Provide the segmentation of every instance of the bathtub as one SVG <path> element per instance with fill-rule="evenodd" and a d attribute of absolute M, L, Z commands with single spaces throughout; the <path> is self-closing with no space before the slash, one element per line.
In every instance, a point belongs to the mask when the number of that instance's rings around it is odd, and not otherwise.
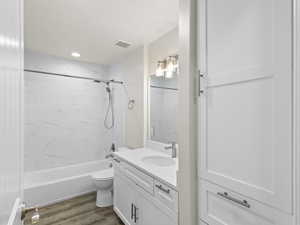
<path fill-rule="evenodd" d="M 24 182 L 24 195 L 25 201 L 28 207 L 39 206 L 44 206 L 64 200 L 90 192 L 91 192 L 96 190 L 92 180 L 89 175 L 95 172 L 108 168 L 110 165 L 110 161 L 106 160 L 102 160 L 100 161 L 95 161 L 63 167 L 55 168 L 47 170 L 36 171 L 32 172 L 26 172 Z"/>

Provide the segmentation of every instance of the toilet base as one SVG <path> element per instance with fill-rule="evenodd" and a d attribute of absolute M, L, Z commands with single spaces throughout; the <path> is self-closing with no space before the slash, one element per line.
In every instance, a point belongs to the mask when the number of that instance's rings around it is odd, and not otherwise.
<path fill-rule="evenodd" d="M 108 207 L 113 205 L 113 196 L 112 189 L 108 189 L 110 190 L 99 190 L 97 191 L 97 195 L 96 206 L 99 207 Z"/>

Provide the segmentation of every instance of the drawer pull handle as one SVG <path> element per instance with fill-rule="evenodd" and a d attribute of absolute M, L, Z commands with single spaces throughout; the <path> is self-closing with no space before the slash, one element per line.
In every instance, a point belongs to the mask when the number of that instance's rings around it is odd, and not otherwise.
<path fill-rule="evenodd" d="M 164 192 L 168 194 L 170 194 L 170 189 L 166 189 L 161 185 L 155 185 L 157 188 Z"/>
<path fill-rule="evenodd" d="M 115 158 L 113 160 L 118 163 L 122 162 L 121 161 Z"/>
<path fill-rule="evenodd" d="M 245 200 L 240 200 L 230 196 L 229 195 L 227 192 L 222 193 L 218 192 L 217 194 L 222 197 L 226 199 L 236 203 L 245 207 L 249 208 L 251 207 L 249 203 Z"/>

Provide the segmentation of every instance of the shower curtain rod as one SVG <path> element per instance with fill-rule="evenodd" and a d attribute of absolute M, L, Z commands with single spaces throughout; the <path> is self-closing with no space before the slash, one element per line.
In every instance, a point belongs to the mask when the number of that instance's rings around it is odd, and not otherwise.
<path fill-rule="evenodd" d="M 79 79 L 90 80 L 99 83 L 113 83 L 122 84 L 125 82 L 114 80 L 105 80 L 94 78 L 79 76 L 70 75 L 64 74 L 55 73 L 42 71 L 34 70 L 24 69 L 25 72 L 29 72 L 42 74 L 58 76 L 72 78 Z"/>
<path fill-rule="evenodd" d="M 161 89 L 172 90 L 177 91 L 178 89 L 179 88 L 174 88 L 164 87 L 152 85 L 150 85 L 150 87 L 155 88 Z"/>

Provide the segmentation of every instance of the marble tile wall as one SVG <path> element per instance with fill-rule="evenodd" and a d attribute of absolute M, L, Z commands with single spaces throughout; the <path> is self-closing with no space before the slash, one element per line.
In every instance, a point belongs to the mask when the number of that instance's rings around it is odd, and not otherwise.
<path fill-rule="evenodd" d="M 25 172 L 61 167 L 82 162 L 104 159 L 106 153 L 109 149 L 112 143 L 115 131 L 104 129 L 103 122 L 108 101 L 107 95 L 103 86 L 94 82 L 34 73 L 26 72 L 25 75 Z M 48 72 L 61 73 L 102 78 L 109 78 L 106 66 L 78 62 L 40 54 L 29 51 L 25 51 L 25 69 L 48 71 Z"/>

